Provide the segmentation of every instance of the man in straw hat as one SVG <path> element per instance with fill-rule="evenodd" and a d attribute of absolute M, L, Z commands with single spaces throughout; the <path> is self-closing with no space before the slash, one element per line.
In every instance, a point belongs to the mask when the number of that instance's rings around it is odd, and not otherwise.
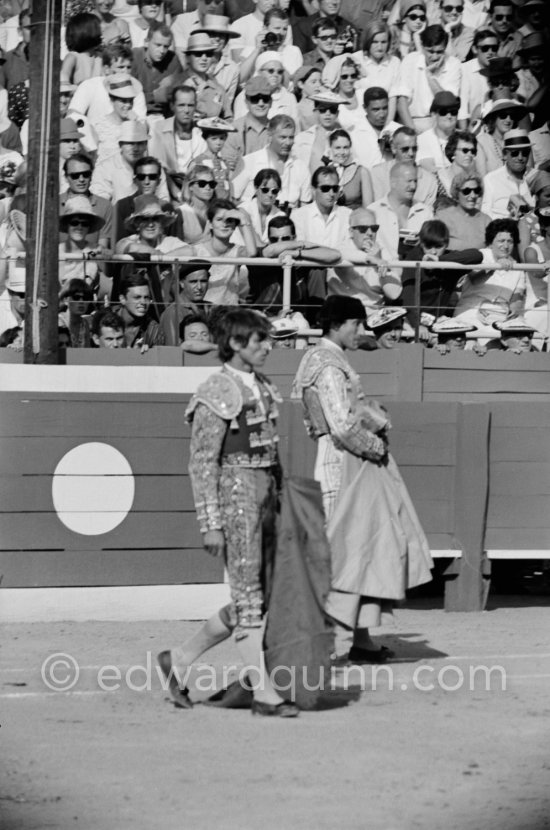
<path fill-rule="evenodd" d="M 508 204 L 511 197 L 518 196 L 523 198 L 528 205 L 534 206 L 534 198 L 530 191 L 526 178 L 527 165 L 531 152 L 531 144 L 528 132 L 522 129 L 513 129 L 504 134 L 503 147 L 503 154 L 504 162 L 503 166 L 487 174 L 484 178 L 484 195 L 481 210 L 493 219 L 500 218 L 505 218 L 509 215 Z"/>
<path fill-rule="evenodd" d="M 493 328 L 500 332 L 500 338 L 489 341 L 486 345 L 487 350 L 503 350 L 518 354 L 535 351 L 532 341 L 536 330 L 521 316 L 512 316 L 506 320 L 493 323 Z"/>
<path fill-rule="evenodd" d="M 206 32 L 199 32 L 190 34 L 185 51 L 187 62 L 187 68 L 183 74 L 183 83 L 195 89 L 197 93 L 197 114 L 203 117 L 219 116 L 224 114 L 231 115 L 231 107 L 226 114 L 224 108 L 225 90 L 210 74 L 210 70 L 214 63 L 216 48 L 214 43 Z"/>
<path fill-rule="evenodd" d="M 440 354 L 446 354 L 465 349 L 467 341 L 467 334 L 476 330 L 476 326 L 447 316 L 443 316 L 434 321 L 429 330 L 437 336 L 437 343 L 435 347 Z"/>
<path fill-rule="evenodd" d="M 134 171 L 135 162 L 147 154 L 149 136 L 147 127 L 144 123 L 137 121 L 126 121 L 121 126 L 118 141 L 119 149 L 117 153 L 102 161 L 95 167 L 90 188 L 93 193 L 110 200 L 114 203 L 135 192 Z M 160 199 L 169 199 L 165 177 L 163 177 L 157 192 Z"/>
<path fill-rule="evenodd" d="M 206 14 L 202 25 L 194 30 L 194 34 L 205 33 L 210 37 L 215 49 L 213 60 L 209 70 L 211 76 L 224 90 L 223 112 L 229 115 L 232 110 L 233 103 L 236 95 L 240 77 L 240 68 L 230 57 L 227 47 L 230 40 L 238 37 L 237 33 L 229 28 L 230 21 L 228 17 L 218 14 Z"/>
<path fill-rule="evenodd" d="M 332 90 L 321 88 L 318 93 L 311 96 L 313 103 L 313 109 L 317 124 L 297 134 L 292 154 L 303 161 L 309 168 L 312 173 L 323 164 L 322 160 L 323 156 L 330 157 L 330 149 L 329 138 L 331 134 L 338 126 L 338 115 L 340 105 L 345 104 L 345 100 Z"/>
<path fill-rule="evenodd" d="M 352 369 L 345 352 L 357 350 L 365 319 L 365 308 L 357 298 L 332 296 L 325 301 L 320 314 L 323 336 L 319 344 L 306 352 L 294 381 L 293 396 L 302 399 L 308 433 L 317 443 L 316 479 L 320 482 L 332 556 L 332 583 L 326 606 L 335 624 L 335 665 L 347 665 L 348 659 L 357 663 L 384 662 L 391 654 L 388 649 L 375 647 L 369 629 L 380 625 L 382 609 L 390 609 L 392 601 L 403 599 L 406 588 L 429 581 L 432 562 L 428 545 L 397 467 L 388 450 L 388 430 L 391 425 L 386 410 L 375 401 L 366 401 L 358 375 Z"/>
<path fill-rule="evenodd" d="M 108 88 L 109 77 L 113 75 L 123 75 L 130 76 L 132 67 L 132 52 L 129 47 L 119 43 L 114 43 L 104 47 L 101 54 L 103 75 L 86 79 L 79 84 L 71 100 L 71 110 L 87 116 L 92 123 L 96 123 L 110 112 L 113 108 Z M 136 92 L 134 97 L 133 110 L 139 118 L 144 119 L 147 112 L 145 100 L 141 83 L 132 77 Z"/>
<path fill-rule="evenodd" d="M 205 29 L 207 17 L 222 16 L 224 13 L 224 4 L 223 0 L 197 0 L 196 5 L 196 10 L 179 14 L 173 19 L 171 27 L 174 40 L 174 46 L 177 54 L 182 62 L 182 65 L 185 69 L 186 63 L 184 51 L 186 49 L 188 39 L 191 33 L 196 31 Z"/>
<path fill-rule="evenodd" d="M 118 149 L 118 143 L 121 127 L 125 122 L 139 120 L 137 114 L 134 110 L 134 102 L 140 91 L 140 84 L 128 74 L 114 74 L 107 77 L 105 81 L 112 110 L 95 123 L 98 142 L 98 161 L 116 153 Z"/>

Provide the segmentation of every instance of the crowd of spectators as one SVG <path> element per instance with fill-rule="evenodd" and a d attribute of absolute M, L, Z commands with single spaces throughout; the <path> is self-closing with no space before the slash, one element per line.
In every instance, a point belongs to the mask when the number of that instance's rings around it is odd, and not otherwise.
<path fill-rule="evenodd" d="M 363 348 L 388 348 L 418 333 L 422 342 L 445 353 L 457 348 L 530 350 L 547 348 L 550 253 L 550 98 L 545 50 L 550 32 L 550 4 L 541 0 L 146 0 L 65 0 L 61 36 L 59 179 L 59 341 L 72 347 L 145 348 L 166 344 L 196 353 L 212 350 L 212 320 L 221 308 L 244 304 L 262 310 L 272 319 L 275 344 L 306 345 L 316 327 L 318 309 L 328 294 L 357 297 L 366 307 L 368 328 Z M 32 50 L 33 15 L 27 0 L 0 1 L 0 345 L 21 348 L 25 313 L 25 252 L 26 162 L 29 151 L 29 54 Z M 282 313 L 284 265 L 292 264 L 291 313 Z M 419 305 L 416 262 L 422 262 Z M 540 265 L 540 270 L 516 269 L 520 264 Z M 240 260 L 277 260 L 269 266 Z"/>

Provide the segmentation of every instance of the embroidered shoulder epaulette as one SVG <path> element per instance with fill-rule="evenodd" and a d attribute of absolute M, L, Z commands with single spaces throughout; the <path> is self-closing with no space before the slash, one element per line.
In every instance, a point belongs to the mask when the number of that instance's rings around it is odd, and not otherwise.
<path fill-rule="evenodd" d="M 186 410 L 185 415 L 187 421 L 191 422 L 197 405 L 201 402 L 208 407 L 217 415 L 225 420 L 233 421 L 239 414 L 243 406 L 243 396 L 238 384 L 228 373 L 218 372 L 213 374 L 203 383 L 198 387 L 197 391 L 193 396 Z"/>
<path fill-rule="evenodd" d="M 333 366 L 339 369 L 349 378 L 353 370 L 343 355 L 332 349 L 320 347 L 315 347 L 304 355 L 293 384 L 291 398 L 302 398 L 303 390 L 304 389 L 314 384 L 320 372 L 328 366 Z"/>

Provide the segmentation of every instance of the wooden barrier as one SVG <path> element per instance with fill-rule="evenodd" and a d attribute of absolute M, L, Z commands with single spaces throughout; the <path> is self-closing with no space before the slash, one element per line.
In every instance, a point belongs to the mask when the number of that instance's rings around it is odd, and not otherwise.
<path fill-rule="evenodd" d="M 113 366 L 26 367 L 3 365 L 0 373 L 0 476 L 3 496 L 0 506 L 0 570 L 3 587 L 129 585 L 219 583 L 224 578 L 221 563 L 203 554 L 194 513 L 187 469 L 189 430 L 183 419 L 184 406 L 197 385 L 213 368 L 212 360 L 185 355 L 185 366 L 178 365 L 179 349 L 150 353 L 148 365 L 116 365 L 129 355 L 119 352 Z M 472 611 L 483 607 L 487 593 L 489 560 L 508 557 L 550 558 L 550 371 L 546 355 L 491 355 L 482 359 L 470 354 L 438 356 L 413 345 L 389 351 L 351 355 L 368 395 L 386 401 L 392 420 L 391 445 L 435 554 L 449 557 L 446 608 Z M 94 452 L 98 444 L 114 449 L 127 461 L 133 489 L 132 505 L 116 526 L 100 534 L 71 529 L 60 517 L 60 507 L 54 503 L 55 470 L 68 453 L 84 447 L 91 460 L 79 474 L 92 490 L 107 485 L 103 470 L 94 468 Z M 300 405 L 286 401 L 281 416 L 281 456 L 289 473 L 312 474 L 316 446 L 305 435 Z M 301 352 L 275 350 L 266 368 L 287 398 Z M 75 503 L 67 509 L 84 512 L 78 501 L 79 476 L 73 477 Z M 93 532 L 94 510 L 88 520 Z M 521 387 L 513 400 L 513 386 Z"/>

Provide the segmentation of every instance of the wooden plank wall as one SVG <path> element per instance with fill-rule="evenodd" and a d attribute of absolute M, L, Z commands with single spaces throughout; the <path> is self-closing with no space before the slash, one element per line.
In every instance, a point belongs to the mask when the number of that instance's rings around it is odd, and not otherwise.
<path fill-rule="evenodd" d="M 187 465 L 189 429 L 182 420 L 187 396 L 168 391 L 154 394 L 34 393 L 0 392 L 0 570 L 4 587 L 30 586 L 164 584 L 192 582 L 220 582 L 223 578 L 221 563 L 203 554 L 193 508 Z M 550 366 L 545 355 L 488 355 L 482 359 L 470 354 L 440 356 L 412 344 L 396 350 L 354 354 L 352 360 L 367 393 L 386 402 L 392 418 L 391 446 L 433 548 L 449 550 L 457 545 L 457 525 L 465 521 L 466 507 L 459 516 L 455 505 L 467 503 L 456 490 L 466 478 L 458 474 L 457 429 L 461 401 L 487 402 L 490 417 L 489 436 L 488 501 L 484 545 L 489 550 L 550 550 Z M 52 495 L 53 472 L 60 459 L 72 448 L 96 440 L 117 447 L 129 462 L 136 483 L 133 510 L 119 526 L 101 536 L 86 536 L 67 529 L 54 510 Z M 287 401 L 281 416 L 281 455 L 289 472 L 312 475 L 316 445 L 305 435 L 300 405 Z M 302 353 L 275 349 L 265 368 L 288 398 L 292 379 Z M 212 365 L 212 360 L 185 355 L 186 366 Z M 171 350 L 170 363 L 175 367 L 180 350 Z M 468 452 L 468 441 L 461 437 L 462 452 Z M 118 352 L 115 363 L 128 355 Z"/>
<path fill-rule="evenodd" d="M 0 394 L 0 479 L 3 496 L 0 506 L 0 568 L 4 587 L 39 586 L 156 584 L 223 581 L 222 563 L 203 554 L 187 471 L 190 428 L 182 422 L 187 395 L 52 395 L 5 393 Z M 433 547 L 450 548 L 453 530 L 453 485 L 455 404 L 392 404 L 390 413 L 394 422 L 392 446 Z M 129 463 L 135 483 L 135 496 L 131 512 L 113 531 L 99 535 L 83 535 L 68 528 L 56 514 L 52 493 L 55 468 L 68 451 L 91 442 L 104 442 L 120 451 Z M 312 474 L 316 444 L 305 435 L 300 403 L 284 402 L 281 415 L 281 456 L 289 474 Z"/>
<path fill-rule="evenodd" d="M 536 402 L 525 404 L 517 403 L 491 404 L 490 484 L 490 496 L 488 508 L 485 545 L 488 550 L 550 550 L 550 405 Z"/>
<path fill-rule="evenodd" d="M 35 586 L 156 584 L 223 581 L 223 563 L 204 554 L 195 516 L 187 467 L 189 428 L 183 423 L 183 412 L 188 396 L 25 395 L 4 392 L 0 397 L 0 482 L 3 495 L 0 508 L 0 568 L 4 587 Z M 72 449 L 87 442 L 105 442 L 119 450 L 129 462 L 135 482 L 135 496 L 132 510 L 120 525 L 110 532 L 97 536 L 82 535 L 67 528 L 58 517 L 53 504 L 52 489 L 54 471 L 61 458 Z"/>

